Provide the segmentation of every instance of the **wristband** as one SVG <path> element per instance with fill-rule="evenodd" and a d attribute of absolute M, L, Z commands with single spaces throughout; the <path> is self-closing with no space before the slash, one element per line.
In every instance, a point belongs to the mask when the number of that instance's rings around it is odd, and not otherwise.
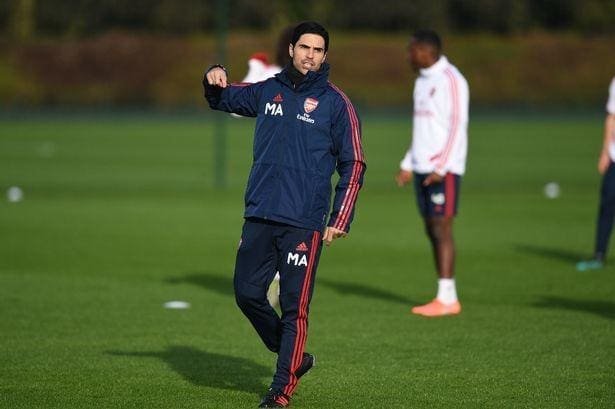
<path fill-rule="evenodd" d="M 220 68 L 224 70 L 227 74 L 228 77 L 228 72 L 226 68 L 223 65 L 219 64 L 215 64 L 211 66 L 210 66 L 206 72 L 207 73 L 213 69 L 216 68 Z"/>

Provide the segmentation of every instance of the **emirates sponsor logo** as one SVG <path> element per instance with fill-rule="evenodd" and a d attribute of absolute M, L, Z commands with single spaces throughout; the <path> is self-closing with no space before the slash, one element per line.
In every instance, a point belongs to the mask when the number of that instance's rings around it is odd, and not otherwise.
<path fill-rule="evenodd" d="M 310 118 L 310 115 L 306 113 L 307 114 L 299 115 L 301 114 L 297 114 L 296 118 L 299 120 L 312 124 L 316 123 L 314 122 L 316 121 L 312 118 Z"/>

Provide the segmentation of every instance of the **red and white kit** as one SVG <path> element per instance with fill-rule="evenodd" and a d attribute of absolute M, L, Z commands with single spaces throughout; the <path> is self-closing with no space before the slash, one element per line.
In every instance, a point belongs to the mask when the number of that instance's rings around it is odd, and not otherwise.
<path fill-rule="evenodd" d="M 422 174 L 436 172 L 442 176 L 449 172 L 462 176 L 465 172 L 465 167 L 467 151 L 467 136 L 469 101 L 469 88 L 466 80 L 456 67 L 449 63 L 445 56 L 441 56 L 437 62 L 428 68 L 420 70 L 420 74 L 415 83 L 413 98 L 414 102 L 413 127 L 412 143 L 400 165 L 401 169 Z"/>
<path fill-rule="evenodd" d="M 263 81 L 279 73 L 283 68 L 273 64 L 269 64 L 269 60 L 267 54 L 259 51 L 251 56 L 248 62 L 248 72 L 242 82 L 247 83 L 254 83 Z"/>

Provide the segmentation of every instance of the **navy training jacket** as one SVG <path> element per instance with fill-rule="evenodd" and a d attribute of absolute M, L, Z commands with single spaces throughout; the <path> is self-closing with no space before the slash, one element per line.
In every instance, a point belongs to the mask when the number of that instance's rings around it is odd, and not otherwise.
<path fill-rule="evenodd" d="M 328 225 L 347 232 L 353 218 L 358 192 L 361 188 L 366 167 L 361 141 L 361 124 L 354 108 L 348 97 L 328 80 L 329 66 L 325 62 L 317 72 L 309 71 L 303 81 L 295 87 L 289 78 L 285 69 L 274 77 L 258 83 L 250 84 L 242 83 L 229 85 L 220 92 L 211 92 L 213 88 L 204 79 L 205 95 L 211 108 L 250 117 L 256 117 L 253 151 L 253 162 L 245 194 L 245 217 L 255 217 L 313 230 L 323 231 L 331 204 L 331 177 L 336 168 L 340 177 L 335 190 L 335 195 Z"/>

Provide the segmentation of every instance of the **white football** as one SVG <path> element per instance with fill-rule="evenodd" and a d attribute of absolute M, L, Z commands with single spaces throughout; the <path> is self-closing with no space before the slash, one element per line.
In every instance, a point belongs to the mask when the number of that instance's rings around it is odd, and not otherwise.
<path fill-rule="evenodd" d="M 12 203 L 20 202 L 23 198 L 23 193 L 22 189 L 16 186 L 12 186 L 7 190 L 6 195 L 8 201 Z"/>
<path fill-rule="evenodd" d="M 164 303 L 164 308 L 171 309 L 185 309 L 190 308 L 190 303 L 183 301 L 179 301 L 175 300 L 177 301 L 171 301 Z"/>
<path fill-rule="evenodd" d="M 544 194 L 547 198 L 551 199 L 555 199 L 559 197 L 561 193 L 561 190 L 559 184 L 555 182 L 548 182 L 544 187 Z"/>

